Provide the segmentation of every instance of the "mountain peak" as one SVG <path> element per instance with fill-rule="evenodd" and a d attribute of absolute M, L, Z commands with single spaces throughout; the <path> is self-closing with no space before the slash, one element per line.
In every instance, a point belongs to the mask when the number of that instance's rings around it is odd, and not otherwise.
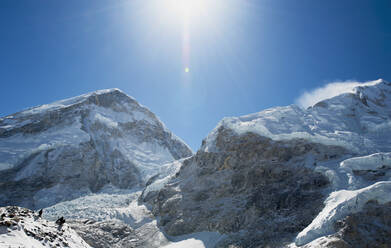
<path fill-rule="evenodd" d="M 382 79 L 361 84 L 333 97 L 320 101 L 307 109 L 303 109 L 293 105 L 282 107 L 276 107 L 264 110 L 260 112 L 244 116 L 224 118 L 212 132 L 208 136 L 204 142 L 202 149 L 206 151 L 212 151 L 216 149 L 215 143 L 219 132 L 220 127 L 232 130 L 241 135 L 250 132 L 276 140 L 305 139 L 312 142 L 328 145 L 334 145 L 343 147 L 355 153 L 362 154 L 379 151 L 387 151 L 391 149 L 391 144 L 389 130 L 391 119 L 391 84 Z"/>
<path fill-rule="evenodd" d="M 0 205 L 19 205 L 34 208 L 48 206 L 60 200 L 68 200 L 86 192 L 96 192 L 109 184 L 122 189 L 128 189 L 141 186 L 151 177 L 162 172 L 164 164 L 192 155 L 192 152 L 186 144 L 168 130 L 155 114 L 119 89 L 108 89 L 96 91 L 79 96 L 32 108 L 0 119 L 0 175 L 8 175 L 0 178 L 0 185 L 9 185 L 0 189 L 0 194 L 4 192 L 10 195 L 0 199 Z M 22 195 L 16 196 L 9 193 L 22 185 L 30 187 L 32 191 L 20 191 Z M 45 184 L 39 182 L 44 180 Z"/>
<path fill-rule="evenodd" d="M 29 108 L 20 112 L 13 114 L 14 116 L 41 114 L 45 112 L 49 112 L 60 109 L 83 104 L 83 103 L 88 104 L 103 105 L 105 108 L 113 104 L 113 102 L 120 101 L 125 101 L 129 103 L 139 105 L 133 97 L 129 96 L 121 90 L 117 88 L 112 88 L 110 89 L 104 89 L 91 92 L 77 96 L 57 101 L 47 104 L 45 104 Z M 12 118 L 12 115 L 7 116 L 10 117 Z"/>

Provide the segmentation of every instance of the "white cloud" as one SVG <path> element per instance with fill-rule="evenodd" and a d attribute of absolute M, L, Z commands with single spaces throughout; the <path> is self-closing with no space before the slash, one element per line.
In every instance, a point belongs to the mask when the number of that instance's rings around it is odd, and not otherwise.
<path fill-rule="evenodd" d="M 354 88 L 358 86 L 362 86 L 373 85 L 378 83 L 382 81 L 381 79 L 378 80 L 365 82 L 349 81 L 338 81 L 329 83 L 322 87 L 314 89 L 309 91 L 305 91 L 301 96 L 297 98 L 295 102 L 301 107 L 306 108 L 315 104 L 323 100 L 328 99 L 341 94 L 346 93 L 353 93 Z"/>

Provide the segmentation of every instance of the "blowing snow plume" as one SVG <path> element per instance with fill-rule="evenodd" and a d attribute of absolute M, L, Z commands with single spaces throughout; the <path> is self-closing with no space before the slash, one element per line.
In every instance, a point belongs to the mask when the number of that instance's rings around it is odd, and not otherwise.
<path fill-rule="evenodd" d="M 379 80 L 364 82 L 359 82 L 350 80 L 346 81 L 338 82 L 338 81 L 326 84 L 325 86 L 311 90 L 312 91 L 305 91 L 301 96 L 297 98 L 295 102 L 301 107 L 306 108 L 315 104 L 323 100 L 328 99 L 341 94 L 346 93 L 352 93 L 355 87 L 360 86 L 365 86 L 374 85 L 381 82 L 383 79 L 377 79 Z"/>

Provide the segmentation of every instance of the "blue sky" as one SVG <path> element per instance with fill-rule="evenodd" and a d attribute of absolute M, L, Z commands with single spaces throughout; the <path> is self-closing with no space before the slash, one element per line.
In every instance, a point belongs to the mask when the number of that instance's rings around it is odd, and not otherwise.
<path fill-rule="evenodd" d="M 120 88 L 156 113 L 165 124 L 195 150 L 200 146 L 201 141 L 223 116 L 236 116 L 256 112 L 272 106 L 292 104 L 304 91 L 319 87 L 329 82 L 351 80 L 366 81 L 381 78 L 391 81 L 391 0 L 338 0 L 324 1 L 302 0 L 298 1 L 280 0 L 205 0 L 200 9 L 185 18 L 179 9 L 172 5 L 173 0 L 119 0 L 115 1 L 91 0 L 1 0 L 0 5 L 0 83 L 0 117 L 30 107 L 104 88 Z"/>

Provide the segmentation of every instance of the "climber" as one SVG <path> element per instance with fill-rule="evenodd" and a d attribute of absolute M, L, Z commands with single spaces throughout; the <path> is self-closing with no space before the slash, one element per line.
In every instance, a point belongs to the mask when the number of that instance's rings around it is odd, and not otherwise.
<path fill-rule="evenodd" d="M 61 218 L 57 219 L 55 223 L 59 225 L 60 226 L 61 226 L 65 223 L 65 219 L 63 217 L 59 217 Z"/>

